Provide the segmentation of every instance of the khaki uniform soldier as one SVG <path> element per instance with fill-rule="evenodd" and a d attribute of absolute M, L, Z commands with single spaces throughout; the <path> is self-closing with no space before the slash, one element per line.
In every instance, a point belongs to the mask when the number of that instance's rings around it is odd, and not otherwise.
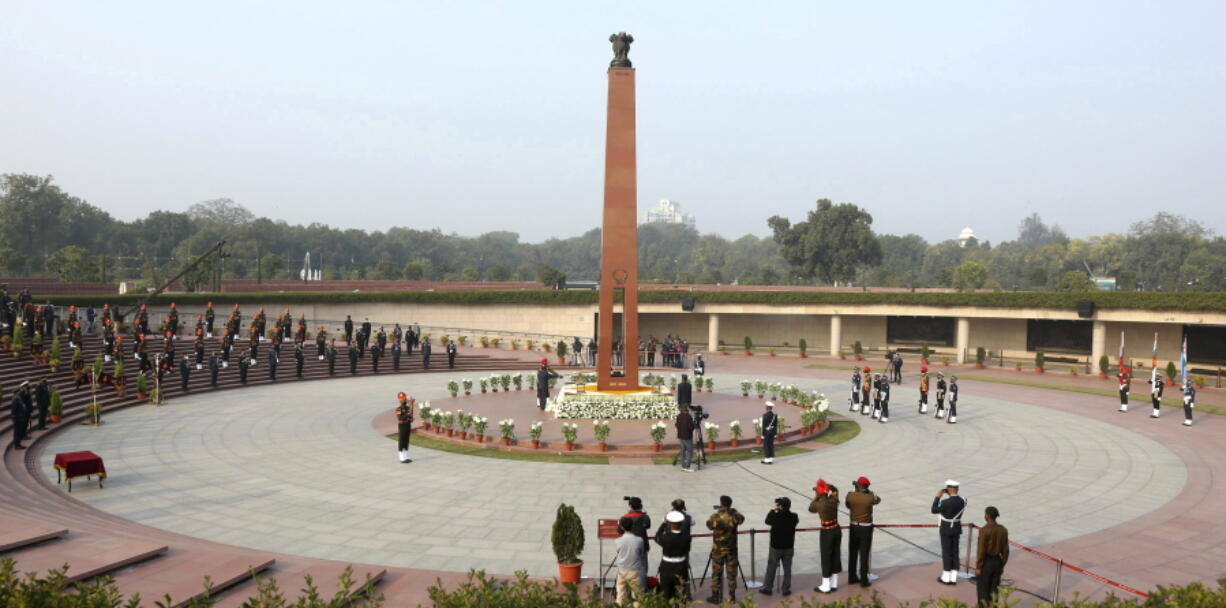
<path fill-rule="evenodd" d="M 404 392 L 400 392 L 397 396 L 399 404 L 395 411 L 398 424 L 398 449 L 399 459 L 401 463 L 407 463 L 411 462 L 409 455 L 409 444 L 412 425 L 414 419 L 413 414 L 413 406 L 416 402 L 408 397 Z"/>
<path fill-rule="evenodd" d="M 860 412 L 863 416 L 869 414 L 870 406 L 871 406 L 870 399 L 871 386 L 872 384 L 871 368 L 866 366 L 863 371 L 862 392 L 861 407 Z"/>
<path fill-rule="evenodd" d="M 737 529 L 745 520 L 744 516 L 732 507 L 732 499 L 724 494 L 720 499 L 720 508 L 709 517 L 706 525 L 713 533 L 710 561 L 712 570 L 712 595 L 706 599 L 709 603 L 720 604 L 723 600 L 722 591 L 725 569 L 728 577 L 728 597 L 730 601 L 736 601 L 736 582 L 739 565 L 737 550 Z"/>
<path fill-rule="evenodd" d="M 816 494 L 809 506 L 809 512 L 819 514 L 821 529 L 819 543 L 822 577 L 822 584 L 814 591 L 828 593 L 838 589 L 838 574 L 842 572 L 841 561 L 841 548 L 842 532 L 838 522 L 839 490 L 820 478 L 814 488 Z"/>
<path fill-rule="evenodd" d="M 926 414 L 928 405 L 928 396 L 930 384 L 930 381 L 927 367 L 921 367 L 920 383 L 919 390 L 920 392 L 919 397 L 918 410 L 919 414 Z"/>
<path fill-rule="evenodd" d="M 873 508 L 882 501 L 869 487 L 871 482 L 868 478 L 862 476 L 853 482 L 854 490 L 847 495 L 844 503 L 849 511 L 849 534 L 848 563 L 849 583 L 868 587 L 872 584 L 869 579 L 869 564 L 874 527 L 873 518 Z"/>
<path fill-rule="evenodd" d="M 996 522 L 1000 514 L 996 507 L 990 506 L 985 509 L 986 526 L 982 527 L 978 541 L 975 573 L 979 606 L 991 606 L 1000 584 L 1004 568 L 1009 556 L 1008 530 Z"/>

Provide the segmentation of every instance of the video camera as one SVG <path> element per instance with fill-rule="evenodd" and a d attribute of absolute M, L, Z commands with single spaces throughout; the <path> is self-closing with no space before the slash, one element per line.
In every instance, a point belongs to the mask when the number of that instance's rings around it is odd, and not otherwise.
<path fill-rule="evenodd" d="M 696 423 L 700 423 L 710 417 L 709 413 L 705 412 L 703 407 L 699 405 L 690 405 L 689 407 L 691 415 Z"/>

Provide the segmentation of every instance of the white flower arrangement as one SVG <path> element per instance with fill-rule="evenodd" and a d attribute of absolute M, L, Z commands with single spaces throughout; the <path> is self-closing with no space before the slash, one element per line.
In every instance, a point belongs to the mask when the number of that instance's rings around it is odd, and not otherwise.
<path fill-rule="evenodd" d="M 743 395 L 748 395 L 753 385 L 752 380 L 741 380 L 740 385 L 741 391 Z"/>
<path fill-rule="evenodd" d="M 704 425 L 704 430 L 708 441 L 713 442 L 717 441 L 719 437 L 719 425 L 707 421 Z"/>
<path fill-rule="evenodd" d="M 638 395 L 616 396 L 593 394 L 564 394 L 550 401 L 548 408 L 559 419 L 583 418 L 604 419 L 671 419 L 677 414 L 677 403 L 675 397 L 660 395 Z"/>
<path fill-rule="evenodd" d="M 754 380 L 754 387 L 757 395 L 764 396 L 769 386 L 767 382 L 760 380 Z"/>
<path fill-rule="evenodd" d="M 762 425 L 761 418 L 754 418 L 752 421 L 754 428 L 755 436 L 761 437 L 763 433 L 763 429 Z"/>
<path fill-rule="evenodd" d="M 825 395 L 819 393 L 815 395 L 813 401 L 814 407 L 820 412 L 826 412 L 829 410 L 830 402 L 829 398 Z"/>
<path fill-rule="evenodd" d="M 739 420 L 734 420 L 729 423 L 729 430 L 731 437 L 735 439 L 739 439 L 742 435 L 741 426 Z"/>
<path fill-rule="evenodd" d="M 610 431 L 609 421 L 605 420 L 593 420 L 594 431 L 594 435 L 598 443 L 605 443 Z"/>
<path fill-rule="evenodd" d="M 652 424 L 650 428 L 650 435 L 654 443 L 658 445 L 662 443 L 667 431 L 667 426 L 663 421 L 659 421 Z"/>
<path fill-rule="evenodd" d="M 483 377 L 478 380 L 482 393 L 486 392 L 488 388 L 488 378 Z"/>
<path fill-rule="evenodd" d="M 534 421 L 530 426 L 529 430 L 530 438 L 534 441 L 539 441 L 541 436 L 543 432 L 543 421 Z"/>
<path fill-rule="evenodd" d="M 471 392 L 473 385 L 473 380 L 470 378 L 464 378 L 462 381 L 463 390 L 467 393 Z"/>
<path fill-rule="evenodd" d="M 564 438 L 567 443 L 573 443 L 576 441 L 578 433 L 578 425 L 575 423 L 570 423 L 562 422 L 562 430 Z"/>
<path fill-rule="evenodd" d="M 504 439 L 511 439 L 514 435 L 514 420 L 509 418 L 499 421 L 500 436 Z"/>
<path fill-rule="evenodd" d="M 474 432 L 480 435 L 484 435 L 486 429 L 488 425 L 488 417 L 474 416 L 473 421 L 475 428 Z"/>

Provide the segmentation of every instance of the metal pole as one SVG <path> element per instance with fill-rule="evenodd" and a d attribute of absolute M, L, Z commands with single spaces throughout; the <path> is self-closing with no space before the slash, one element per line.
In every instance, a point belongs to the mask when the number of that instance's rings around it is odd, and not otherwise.
<path fill-rule="evenodd" d="M 746 590 L 760 588 L 762 585 L 757 581 L 756 576 L 756 529 L 750 528 L 751 558 L 751 571 L 750 578 L 744 581 L 744 583 Z M 742 577 L 744 576 L 742 572 Z"/>
<path fill-rule="evenodd" d="M 1064 562 L 1061 558 L 1060 560 L 1057 560 L 1057 570 L 1055 580 L 1052 603 L 1059 606 L 1059 599 L 1063 566 Z"/>
<path fill-rule="evenodd" d="M 964 562 L 964 566 L 968 579 L 971 575 L 971 552 L 973 544 L 973 538 L 975 527 L 973 524 L 966 524 L 968 530 L 967 539 L 966 554 Z"/>

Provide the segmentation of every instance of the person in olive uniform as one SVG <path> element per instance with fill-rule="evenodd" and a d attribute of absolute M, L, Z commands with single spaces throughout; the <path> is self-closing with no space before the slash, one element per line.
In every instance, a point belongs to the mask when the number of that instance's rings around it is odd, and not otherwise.
<path fill-rule="evenodd" d="M 1185 420 L 1183 424 L 1186 426 L 1191 426 L 1193 422 L 1193 411 L 1195 403 L 1196 391 L 1191 379 L 1186 379 L 1183 390 L 1183 407 L 1185 415 Z"/>
<path fill-rule="evenodd" d="M 818 479 L 814 489 L 816 494 L 809 506 L 809 513 L 818 513 L 820 520 L 819 552 L 821 562 L 822 584 L 814 589 L 825 594 L 838 589 L 838 574 L 842 572 L 841 561 L 841 548 L 842 532 L 838 522 L 839 494 L 837 487 L 829 484 L 823 479 Z"/>
<path fill-rule="evenodd" d="M 350 315 L 347 315 L 343 325 L 346 343 L 352 345 L 353 334 L 354 330 L 354 324 L 352 320 Z"/>
<path fill-rule="evenodd" d="M 952 479 L 945 482 L 945 487 L 937 492 L 932 505 L 931 512 L 940 516 L 939 533 L 942 552 L 943 571 L 938 580 L 945 585 L 956 585 L 959 559 L 959 542 L 962 532 L 961 518 L 967 505 L 966 499 L 959 495 L 960 484 Z"/>
<path fill-rule="evenodd" d="M 392 348 L 391 346 L 392 353 L 393 369 L 396 373 L 400 371 L 400 363 L 402 351 L 399 340 L 397 340 L 392 342 Z"/>
<path fill-rule="evenodd" d="M 709 517 L 706 524 L 708 529 L 712 530 L 712 546 L 710 557 L 712 571 L 711 596 L 707 598 L 708 602 L 718 604 L 723 602 L 723 584 L 726 570 L 728 581 L 728 597 L 730 601 L 736 602 L 736 582 L 739 566 L 737 547 L 737 529 L 746 519 L 732 505 L 732 499 L 726 495 L 721 495 L 719 509 Z"/>
<path fill-rule="evenodd" d="M 304 343 L 298 342 L 295 345 L 294 355 L 295 359 L 296 377 L 300 380 L 304 378 L 304 370 L 305 354 L 303 344 Z"/>
<path fill-rule="evenodd" d="M 430 369 L 430 358 L 432 350 L 431 342 L 428 337 L 421 342 L 421 353 L 423 364 L 423 369 L 428 370 Z"/>
<path fill-rule="evenodd" d="M 357 365 L 359 356 L 356 348 L 351 345 L 347 349 L 350 371 L 351 375 L 357 374 Z"/>
<path fill-rule="evenodd" d="M 458 348 L 455 341 L 449 341 L 446 348 L 446 352 L 448 360 L 448 369 L 454 369 L 455 365 L 455 360 L 458 352 Z"/>
<path fill-rule="evenodd" d="M 335 346 L 335 339 L 332 339 L 326 348 L 325 355 L 328 365 L 328 370 L 329 376 L 335 375 L 335 369 L 337 353 Z"/>
<path fill-rule="evenodd" d="M 321 361 L 325 360 L 326 348 L 328 336 L 324 326 L 319 326 L 315 339 L 316 343 L 317 355 L 318 360 Z"/>
<path fill-rule="evenodd" d="M 191 369 L 189 356 L 184 355 L 179 364 L 179 372 L 182 391 L 185 393 L 190 392 L 189 383 Z"/>
<path fill-rule="evenodd" d="M 849 584 L 859 584 L 863 587 L 872 586 L 869 577 L 869 565 L 874 527 L 873 520 L 873 507 L 881 502 L 881 498 L 869 489 L 870 480 L 862 476 L 852 483 L 855 489 L 846 496 L 844 503 L 849 512 L 849 537 L 848 562 Z"/>
<path fill-rule="evenodd" d="M 379 373 L 379 365 L 383 350 L 376 342 L 370 349 L 372 369 L 374 373 Z"/>
<path fill-rule="evenodd" d="M 241 355 L 238 360 L 238 364 L 240 380 L 240 383 L 244 385 L 247 383 L 247 378 L 250 356 L 250 351 L 249 349 Z"/>
<path fill-rule="evenodd" d="M 538 408 L 544 412 L 549 394 L 549 382 L 550 378 L 559 378 L 558 374 L 549 368 L 547 359 L 541 359 L 537 374 L 536 386 L 537 390 Z"/>
<path fill-rule="evenodd" d="M 918 413 L 922 415 L 926 414 L 929 401 L 928 396 L 930 385 L 930 381 L 927 367 L 921 367 L 921 372 L 919 386 L 919 393 Z"/>
<path fill-rule="evenodd" d="M 1009 556 L 1008 529 L 997 523 L 1000 513 L 996 507 L 990 506 L 985 509 L 985 524 L 980 530 L 975 571 L 978 602 L 982 608 L 991 606 L 1001 582 L 1003 571 Z"/>
<path fill-rule="evenodd" d="M 408 397 L 404 392 L 400 392 L 397 396 L 399 404 L 395 411 L 398 425 L 398 449 L 399 459 L 401 463 L 407 463 L 411 462 L 409 455 L 409 447 L 412 424 L 414 419 L 413 412 L 413 406 L 416 402 Z"/>
<path fill-rule="evenodd" d="M 277 366 L 279 362 L 278 354 L 275 349 L 269 349 L 267 358 L 268 370 L 268 375 L 270 380 L 276 382 L 276 376 Z"/>
<path fill-rule="evenodd" d="M 219 359 L 216 352 L 209 356 L 209 362 L 210 384 L 212 388 L 216 389 L 218 386 L 218 380 L 220 368 Z"/>

